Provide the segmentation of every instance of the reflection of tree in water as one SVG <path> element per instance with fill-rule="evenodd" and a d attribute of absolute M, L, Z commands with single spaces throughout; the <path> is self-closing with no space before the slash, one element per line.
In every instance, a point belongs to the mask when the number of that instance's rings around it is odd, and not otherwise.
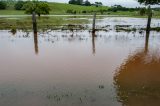
<path fill-rule="evenodd" d="M 114 77 L 114 82 L 117 92 L 118 99 L 123 105 L 140 106 L 147 106 L 145 105 L 152 106 L 159 106 L 160 104 L 160 58 L 158 55 L 158 53 L 151 53 L 151 51 L 148 51 L 148 41 L 149 37 L 150 36 L 146 37 L 145 49 L 141 51 L 136 53 L 136 54 L 129 57 L 125 63 L 121 65 Z"/>

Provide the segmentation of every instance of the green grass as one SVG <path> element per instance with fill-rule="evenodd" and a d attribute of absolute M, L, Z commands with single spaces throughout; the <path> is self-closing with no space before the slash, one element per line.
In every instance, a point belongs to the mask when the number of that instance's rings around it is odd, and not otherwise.
<path fill-rule="evenodd" d="M 77 24 L 78 27 L 78 25 L 82 26 L 87 23 L 89 23 L 88 19 L 79 19 L 73 20 L 69 19 L 74 17 L 49 17 L 45 16 L 47 17 L 37 17 L 37 23 L 38 29 L 43 29 L 41 30 L 48 29 L 68 29 L 68 27 L 70 28 L 74 25 L 75 25 L 74 28 Z M 18 29 L 27 30 L 31 30 L 32 28 L 32 18 L 29 16 L 25 17 L 21 17 L 17 18 L 13 17 L 9 18 L 0 18 L 0 29 L 6 29 L 11 30 Z"/>
<path fill-rule="evenodd" d="M 76 11 L 76 15 L 83 15 L 81 14 L 85 15 L 89 15 L 93 14 L 93 11 L 98 11 L 97 14 L 101 14 L 100 11 L 103 10 L 107 11 L 110 8 L 106 6 L 95 7 L 97 6 L 84 6 L 76 5 L 61 3 L 49 2 L 49 5 L 51 9 L 50 14 L 51 15 L 68 15 L 73 13 L 67 13 L 67 10 L 72 10 L 73 12 Z M 126 11 L 119 11 L 115 12 L 104 12 L 103 15 L 115 15 L 119 16 L 134 17 L 146 18 L 148 16 L 144 15 L 146 16 L 141 16 L 139 15 L 139 11 L 132 11 L 134 12 Z M 14 10 L 14 4 L 10 4 L 7 9 L 8 10 L 0 10 L 0 15 L 25 15 L 25 11 L 21 10 L 22 11 L 18 10 L 20 11 L 16 10 Z M 153 17 L 156 18 L 160 18 L 160 12 L 158 11 L 154 11 L 154 13 Z M 88 13 L 82 13 L 82 11 L 86 11 Z"/>
<path fill-rule="evenodd" d="M 62 3 L 58 3 L 50 2 L 49 5 L 51 9 L 50 14 L 51 15 L 61 15 L 70 14 L 65 12 L 68 10 L 71 10 L 76 11 L 77 14 L 82 14 L 82 11 L 86 11 L 89 12 L 86 14 L 90 14 L 89 13 L 90 12 L 95 11 L 106 10 L 109 8 L 105 6 L 98 7 L 94 6 L 86 6 L 74 5 Z M 8 10 L 0 10 L 0 15 L 23 15 L 25 14 L 24 11 L 20 11 L 14 10 L 13 6 L 14 7 L 15 6 L 9 5 L 11 6 L 6 9 Z M 91 14 L 93 13 L 90 13 Z"/>
<path fill-rule="evenodd" d="M 0 15 L 25 15 L 24 11 L 15 10 L 11 10 L 9 9 L 7 10 L 0 10 Z"/>
<path fill-rule="evenodd" d="M 88 13 L 87 14 L 93 11 L 107 10 L 109 8 L 105 6 L 98 7 L 94 6 L 85 6 L 73 5 L 69 4 L 57 3 L 51 3 L 49 4 L 51 8 L 51 12 L 49 13 L 54 14 L 67 14 L 66 11 L 68 10 L 72 10 L 77 12 L 78 15 L 80 13 L 81 15 L 82 11 L 87 11 Z"/>

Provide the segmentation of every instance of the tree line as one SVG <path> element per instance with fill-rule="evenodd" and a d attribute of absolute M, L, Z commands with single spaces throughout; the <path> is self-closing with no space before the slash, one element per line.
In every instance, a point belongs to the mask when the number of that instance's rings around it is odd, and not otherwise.
<path fill-rule="evenodd" d="M 18 0 L 20 1 L 12 0 L 0 0 L 0 9 L 2 10 L 7 8 L 7 4 L 10 3 L 14 4 L 14 9 L 17 10 L 25 10 L 25 13 L 28 14 L 32 14 L 33 11 L 40 16 L 42 14 L 49 14 L 50 9 L 51 10 L 47 2 L 37 1 L 39 0 L 26 1 Z"/>
<path fill-rule="evenodd" d="M 96 2 L 93 4 L 88 0 L 83 1 L 85 0 L 69 0 L 69 2 L 67 3 L 77 5 L 89 6 L 94 5 L 98 7 L 98 6 L 102 6 L 103 5 L 102 2 Z"/>

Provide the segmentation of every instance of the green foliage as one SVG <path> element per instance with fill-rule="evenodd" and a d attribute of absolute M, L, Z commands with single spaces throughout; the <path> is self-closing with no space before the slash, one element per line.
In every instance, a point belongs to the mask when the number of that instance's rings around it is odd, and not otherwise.
<path fill-rule="evenodd" d="M 141 8 L 140 11 L 140 15 L 143 16 L 146 14 L 146 8 Z"/>
<path fill-rule="evenodd" d="M 131 12 L 139 10 L 141 8 L 131 8 L 123 7 L 120 5 L 113 5 L 115 6 L 110 6 L 112 7 L 107 10 L 110 11 L 115 12 L 120 11 L 130 11 Z"/>
<path fill-rule="evenodd" d="M 138 0 L 139 3 L 147 5 L 151 5 L 160 4 L 160 0 Z"/>
<path fill-rule="evenodd" d="M 84 2 L 85 7 L 86 6 L 91 6 L 91 3 L 87 0 Z"/>
<path fill-rule="evenodd" d="M 0 1 L 0 10 L 6 9 L 7 5 L 8 4 L 4 1 Z"/>
<path fill-rule="evenodd" d="M 51 10 L 47 2 L 31 1 L 28 1 L 24 6 L 25 12 L 28 14 L 33 14 L 31 13 L 36 12 L 36 15 L 37 13 L 40 17 L 41 14 L 45 14 L 43 15 L 48 14 L 49 14 L 50 9 Z"/>
<path fill-rule="evenodd" d="M 98 6 L 102 6 L 103 5 L 102 2 L 95 2 L 95 4 L 98 8 Z"/>
<path fill-rule="evenodd" d="M 83 4 L 83 0 L 69 0 L 69 4 L 83 5 L 81 4 Z"/>
<path fill-rule="evenodd" d="M 82 13 L 87 13 L 87 11 L 83 10 Z"/>
<path fill-rule="evenodd" d="M 78 12 L 74 10 L 67 10 L 66 13 L 72 14 L 76 14 Z"/>
<path fill-rule="evenodd" d="M 24 6 L 26 2 L 22 1 L 18 1 L 14 6 L 15 9 L 18 10 L 23 10 L 24 9 L 23 6 Z"/>

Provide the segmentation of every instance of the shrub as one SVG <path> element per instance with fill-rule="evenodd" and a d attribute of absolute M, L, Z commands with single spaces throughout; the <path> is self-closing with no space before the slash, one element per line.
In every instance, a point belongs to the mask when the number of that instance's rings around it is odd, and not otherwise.
<path fill-rule="evenodd" d="M 67 10 L 66 13 L 73 13 L 73 10 Z"/>
<path fill-rule="evenodd" d="M 83 10 L 82 13 L 87 13 L 87 11 Z"/>

